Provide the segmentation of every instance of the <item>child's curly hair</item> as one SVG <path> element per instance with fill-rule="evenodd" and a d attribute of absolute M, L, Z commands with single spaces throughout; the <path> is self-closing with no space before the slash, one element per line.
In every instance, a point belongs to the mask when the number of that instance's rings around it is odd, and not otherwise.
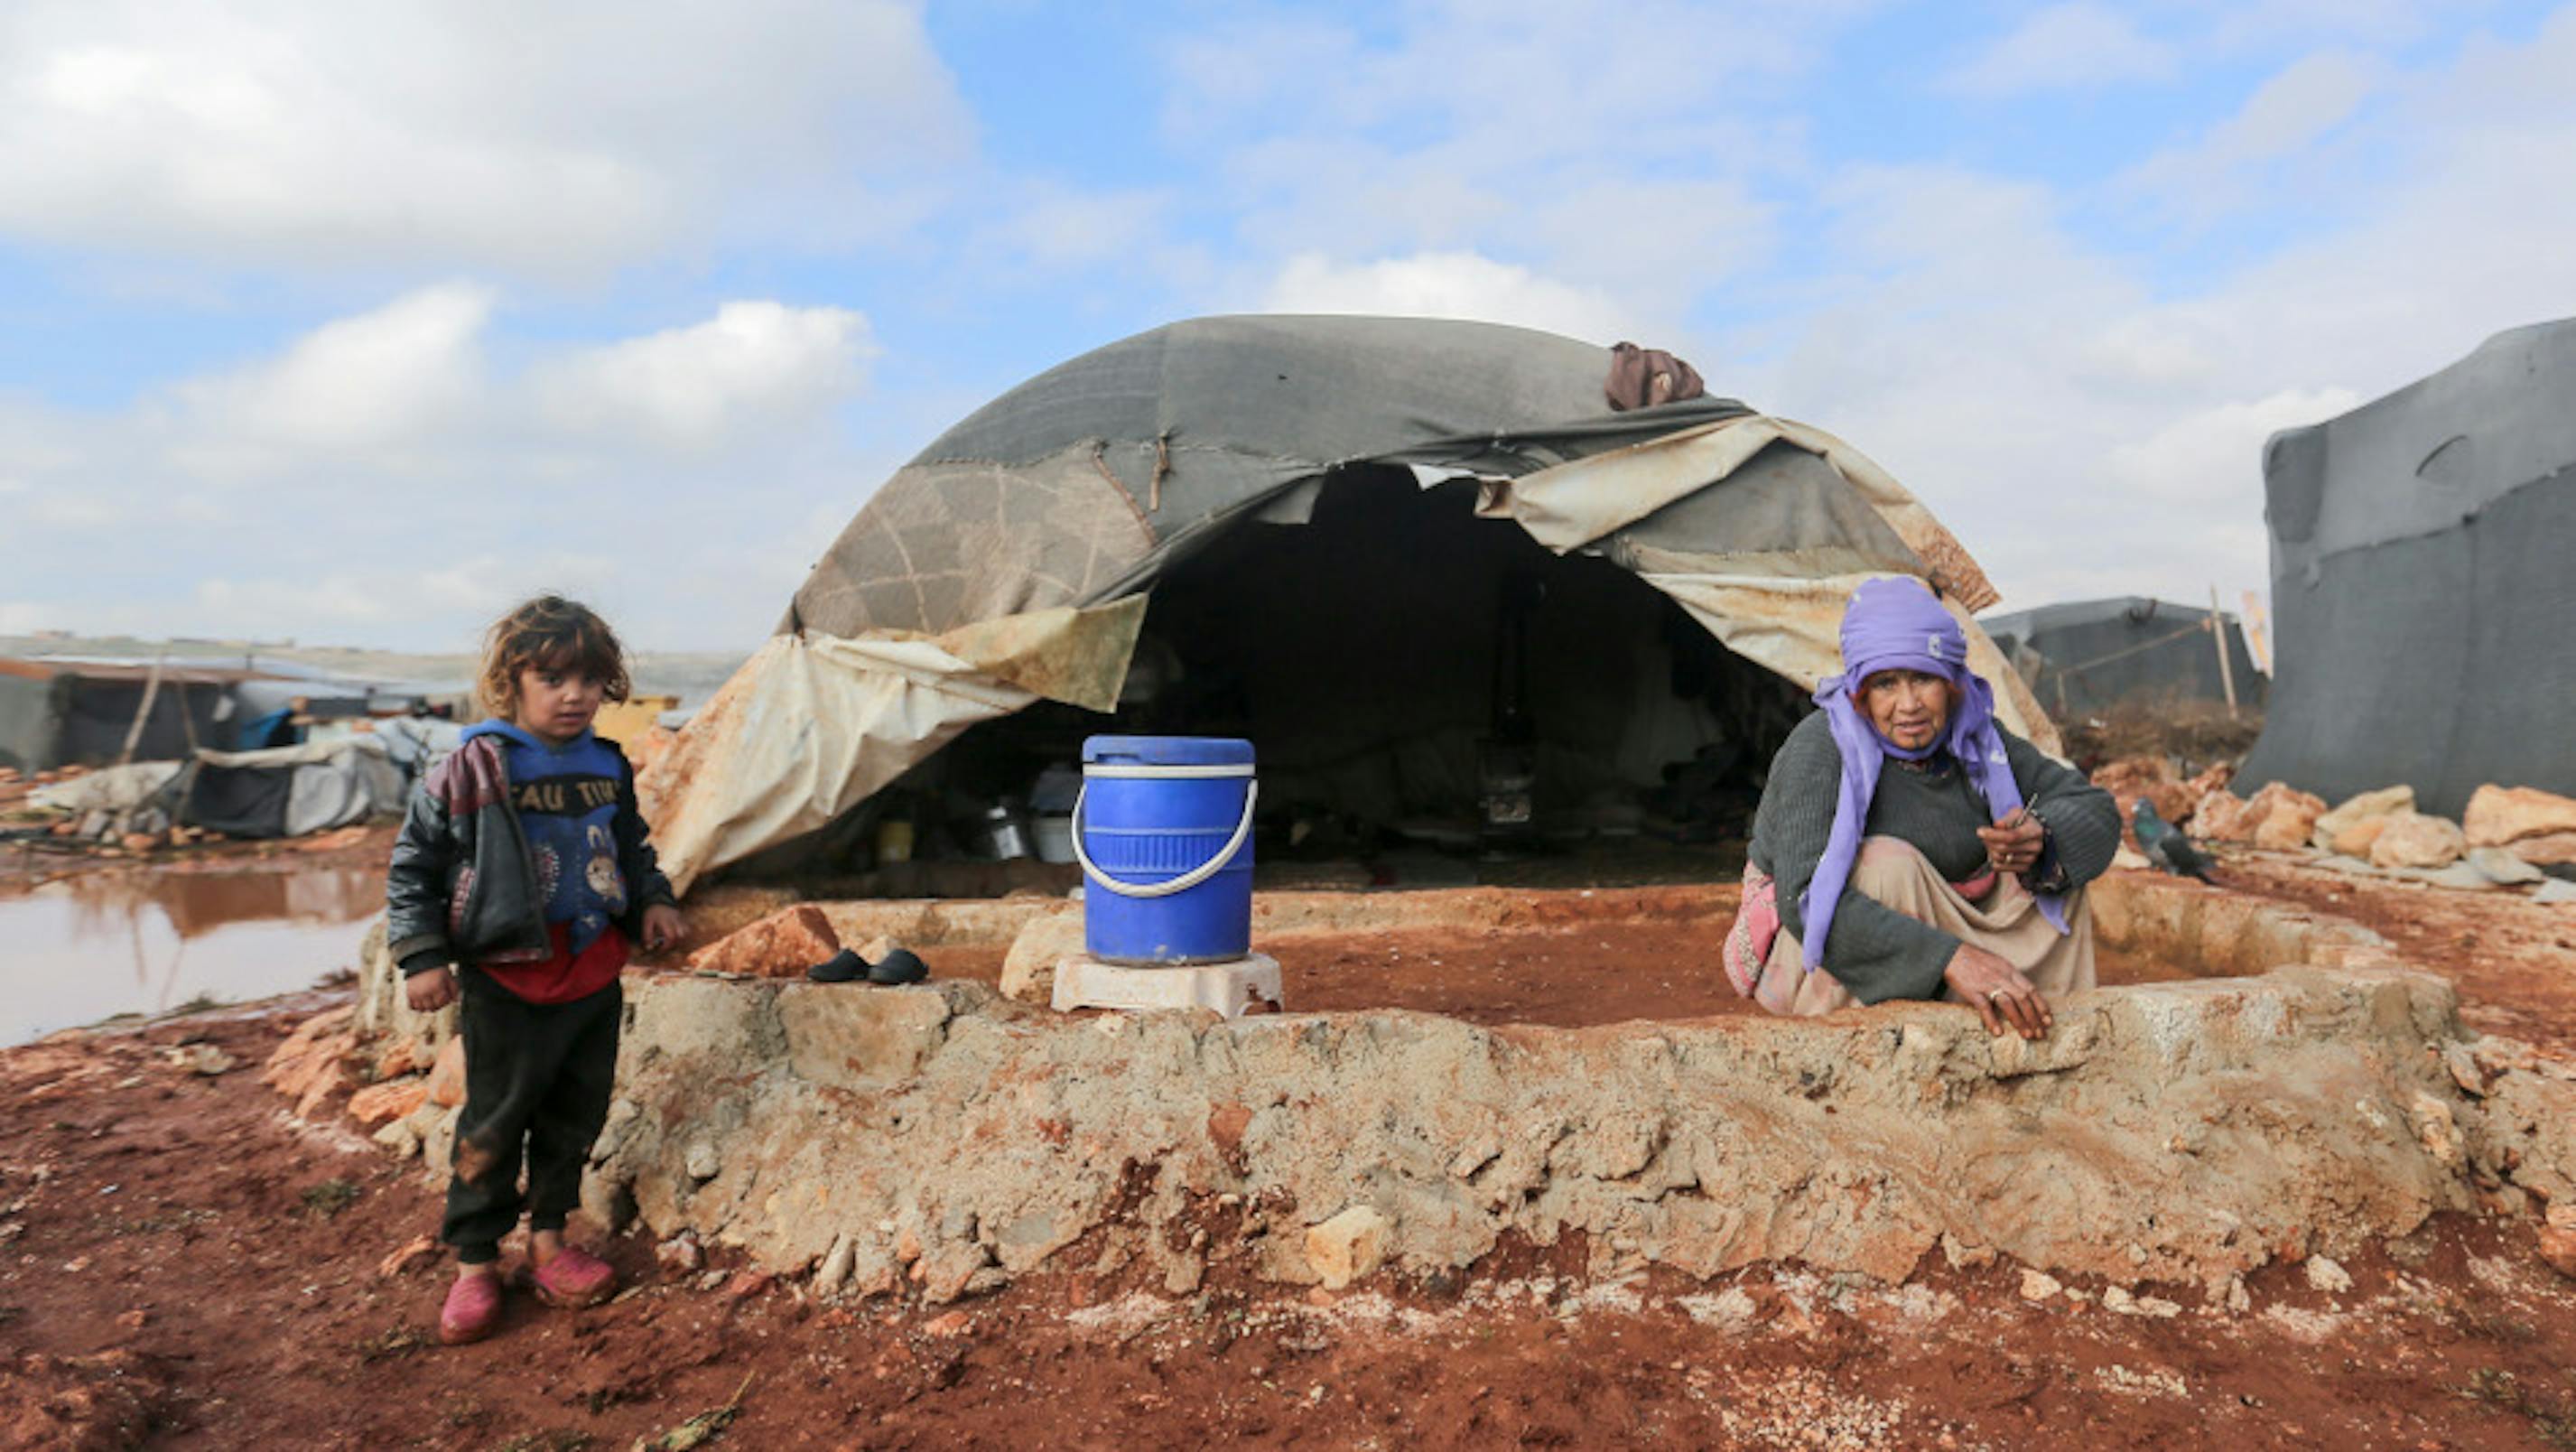
<path fill-rule="evenodd" d="M 519 705 L 518 676 L 524 668 L 584 673 L 602 684 L 605 700 L 625 701 L 632 688 L 621 643 L 604 620 L 583 605 L 548 592 L 528 600 L 497 620 L 486 633 L 477 694 L 482 709 L 491 717 L 513 720 Z"/>

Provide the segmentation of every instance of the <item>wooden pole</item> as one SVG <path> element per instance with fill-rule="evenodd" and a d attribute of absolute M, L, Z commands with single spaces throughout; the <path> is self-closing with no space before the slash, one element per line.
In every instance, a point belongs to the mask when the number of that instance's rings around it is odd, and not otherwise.
<path fill-rule="evenodd" d="M 2231 660 L 2224 617 L 2220 609 L 2218 592 L 2213 582 L 2210 588 L 2210 625 L 2216 649 L 2226 703 L 2231 719 L 2238 715 L 2238 699 L 2233 681 Z"/>
<path fill-rule="evenodd" d="M 130 763 L 143 733 L 160 686 L 164 657 L 155 656 L 141 700 L 116 764 L 122 766 Z"/>

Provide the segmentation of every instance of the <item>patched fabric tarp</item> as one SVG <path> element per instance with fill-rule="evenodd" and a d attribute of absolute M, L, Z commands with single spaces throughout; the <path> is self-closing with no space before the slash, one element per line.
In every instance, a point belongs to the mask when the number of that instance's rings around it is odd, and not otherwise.
<path fill-rule="evenodd" d="M 1861 577 L 1902 572 L 1937 583 L 1964 619 L 1979 666 L 1997 681 L 2006 722 L 2054 751 L 2056 736 L 1966 613 L 1993 603 L 1993 590 L 1966 551 L 1891 476 L 1831 434 L 1718 397 L 1608 413 L 1602 393 L 1610 351 L 1553 335 L 1487 324 L 1391 318 L 1221 317 L 1174 324 L 1108 346 L 1044 373 L 969 416 L 888 480 L 813 569 L 774 637 L 693 721 L 640 783 L 667 871 L 681 888 L 707 871 L 819 829 L 977 721 L 1011 713 L 1038 699 L 1114 702 L 1141 619 L 1142 591 L 1198 548 L 1242 523 L 1301 524 L 1322 481 L 1368 466 L 1411 466 L 1426 482 L 1468 475 L 1484 481 L 1480 513 L 1513 519 L 1550 550 L 1601 555 L 1670 595 L 1731 648 L 1807 688 L 1834 669 L 1840 604 Z M 966 636 L 982 629 L 1031 644 L 1005 660 Z"/>
<path fill-rule="evenodd" d="M 2276 669 L 2263 734 L 2238 774 L 2240 782 L 2283 781 L 2333 800 L 2395 783 L 2411 784 L 2425 810 L 2456 816 L 2481 783 L 2576 793 L 2576 734 L 2566 723 L 2576 690 L 2576 568 L 2576 321 L 2557 321 L 2502 333 L 2453 366 L 2323 424 L 2274 435 L 2263 454 L 2272 558 Z"/>
<path fill-rule="evenodd" d="M 405 778 L 383 743 L 363 735 L 324 742 L 246 752 L 200 751 L 174 786 L 181 796 L 174 817 L 183 823 L 244 838 L 297 837 L 400 813 L 404 806 Z"/>

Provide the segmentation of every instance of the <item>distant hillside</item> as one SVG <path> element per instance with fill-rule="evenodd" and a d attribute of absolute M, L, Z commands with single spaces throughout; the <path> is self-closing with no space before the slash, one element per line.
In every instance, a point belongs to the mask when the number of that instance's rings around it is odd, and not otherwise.
<path fill-rule="evenodd" d="M 465 689 L 475 669 L 475 658 L 460 654 L 415 654 L 348 647 L 200 640 L 149 641 L 126 637 L 89 637 L 51 633 L 33 636 L 0 635 L 0 656 L 62 656 L 149 662 L 157 656 L 202 664 L 242 666 L 284 662 L 354 679 Z M 742 654 L 711 652 L 639 652 L 629 660 L 637 693 L 677 695 L 683 709 L 694 708 L 722 684 L 746 657 Z"/>

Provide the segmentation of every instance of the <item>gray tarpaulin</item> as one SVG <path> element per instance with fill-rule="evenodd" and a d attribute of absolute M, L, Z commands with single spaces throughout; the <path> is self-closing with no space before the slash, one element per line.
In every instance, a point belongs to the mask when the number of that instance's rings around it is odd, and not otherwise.
<path fill-rule="evenodd" d="M 2410 783 L 2426 809 L 2456 816 L 2477 786 L 2489 782 L 2576 793 L 2576 734 L 2566 722 L 2576 685 L 2576 429 L 2576 322 L 2561 321 L 2502 333 L 2453 366 L 2326 423 L 2276 434 L 2265 449 L 2277 666 L 2264 733 L 2239 775 L 2248 784 L 2276 778 L 2332 799 L 2389 784 Z"/>
<path fill-rule="evenodd" d="M 1386 317 L 1220 317 L 1176 324 L 1106 346 L 1033 378 L 954 426 L 884 484 L 813 569 L 773 639 L 713 698 L 639 784 L 675 883 L 819 828 L 977 721 L 1017 712 L 1040 697 L 1106 710 L 1136 641 L 1142 612 L 1115 610 L 1240 524 L 1303 525 L 1328 483 L 1419 492 L 1464 474 L 1483 482 L 1475 514 L 1512 521 L 1549 551 L 1602 556 L 1664 592 L 1731 649 L 1805 687 L 1834 668 L 1834 628 L 1851 586 L 1868 574 L 1907 573 L 1939 582 L 1960 612 L 1992 604 L 1993 591 L 1966 552 L 1893 478 L 1832 435 L 1716 397 L 1611 413 L 1602 398 L 1610 352 L 1554 335 L 1485 324 Z M 2007 720 L 2053 748 L 2054 734 L 1971 623 L 1972 647 L 1999 680 Z"/>
<path fill-rule="evenodd" d="M 2260 710 L 2266 699 L 2268 680 L 2256 670 L 2235 617 L 2222 615 L 2230 666 L 2223 674 L 2209 627 L 2210 610 L 2141 597 L 2119 597 L 2048 605 L 2034 610 L 1982 617 L 1981 624 L 2024 677 L 2041 703 L 2060 719 L 2099 711 L 2122 702 L 2193 701 L 2224 703 L 2230 685 L 2240 706 Z"/>

